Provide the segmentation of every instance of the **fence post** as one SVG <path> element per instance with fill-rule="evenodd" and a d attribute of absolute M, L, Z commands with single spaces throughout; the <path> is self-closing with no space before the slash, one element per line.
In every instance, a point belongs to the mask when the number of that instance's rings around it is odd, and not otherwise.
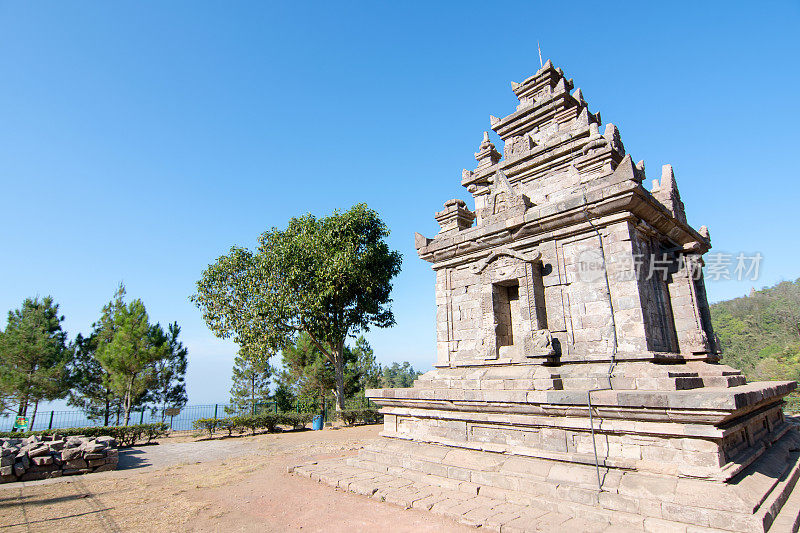
<path fill-rule="evenodd" d="M 214 413 L 214 419 L 217 419 L 218 411 L 218 404 L 215 404 Z"/>
<path fill-rule="evenodd" d="M 143 424 L 143 420 L 145 409 L 143 406 L 141 410 L 140 421 L 140 425 Z"/>
<path fill-rule="evenodd" d="M 48 430 L 51 430 L 53 425 L 54 411 L 51 410 L 51 412 L 49 420 Z"/>
<path fill-rule="evenodd" d="M 278 408 L 277 401 L 273 402 L 274 404 L 274 410 L 275 414 L 278 414 Z"/>

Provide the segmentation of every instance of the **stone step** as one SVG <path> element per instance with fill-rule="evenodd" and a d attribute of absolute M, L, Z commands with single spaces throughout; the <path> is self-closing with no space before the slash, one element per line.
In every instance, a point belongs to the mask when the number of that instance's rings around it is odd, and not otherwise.
<path fill-rule="evenodd" d="M 404 507 L 425 510 L 448 517 L 467 525 L 492 531 L 525 533 L 545 531 L 590 532 L 650 532 L 677 531 L 682 533 L 705 532 L 757 531 L 752 521 L 740 513 L 724 512 L 710 513 L 702 509 L 687 509 L 679 505 L 667 505 L 660 507 L 655 502 L 644 499 L 634 502 L 633 498 L 610 491 L 587 491 L 578 498 L 565 489 L 558 490 L 555 497 L 547 498 L 528 487 L 512 490 L 453 480 L 443 483 L 441 478 L 394 467 L 379 467 L 378 471 L 371 470 L 368 464 L 355 458 L 343 459 L 339 458 L 289 468 L 295 473 L 338 488 Z M 786 507 L 788 513 L 800 503 L 792 499 Z M 686 521 L 706 524 L 701 527 L 690 526 Z M 693 499 L 698 499 L 698 494 L 692 494 Z M 789 520 L 784 514 L 780 520 Z M 654 485 L 647 490 L 660 488 Z M 389 468 L 386 473 L 381 468 Z M 785 529 L 772 529 L 777 532 Z"/>
<path fill-rule="evenodd" d="M 452 519 L 468 526 L 504 533 L 524 533 L 564 531 L 607 533 L 621 531 L 619 521 L 612 521 L 603 516 L 594 516 L 589 519 L 560 512 L 552 506 L 532 503 L 525 505 L 511 503 L 505 500 L 456 489 L 440 487 L 421 480 L 409 479 L 400 474 L 386 475 L 345 465 L 340 458 L 289 468 L 292 472 L 338 488 L 403 507 L 423 510 Z"/>
<path fill-rule="evenodd" d="M 772 522 L 768 531 L 777 533 L 788 532 L 795 533 L 800 530 L 800 490 L 796 490 L 791 492 Z"/>
<path fill-rule="evenodd" d="M 386 440 L 381 439 L 366 447 L 359 456 L 348 460 L 348 465 L 380 474 L 403 476 L 445 489 L 471 492 L 521 505 L 546 502 L 552 506 L 578 506 L 575 516 L 588 516 L 597 512 L 611 522 L 613 516 L 624 517 L 625 526 L 631 528 L 637 517 L 645 520 L 638 525 L 654 530 L 685 530 L 687 523 L 703 523 L 708 527 L 731 531 L 765 531 L 792 492 L 800 473 L 799 453 L 789 451 L 797 445 L 797 439 L 787 436 L 766 451 L 745 476 L 746 482 L 728 483 L 601 469 L 602 491 L 597 491 L 595 467 L 588 465 L 563 463 L 459 449 L 448 451 L 448 447 L 423 443 Z M 753 506 L 752 495 L 758 493 L 766 494 L 764 500 Z"/>

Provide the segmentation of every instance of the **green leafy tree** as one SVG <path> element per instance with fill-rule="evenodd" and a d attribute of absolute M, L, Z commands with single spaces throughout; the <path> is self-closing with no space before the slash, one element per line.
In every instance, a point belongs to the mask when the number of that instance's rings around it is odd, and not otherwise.
<path fill-rule="evenodd" d="M 9 312 L 6 329 L 0 337 L 0 390 L 17 404 L 17 415 L 26 417 L 32 405 L 34 420 L 39 403 L 64 397 L 69 389 L 69 376 L 67 366 L 72 355 L 66 344 L 67 334 L 62 328 L 63 317 L 58 314 L 59 307 L 50 296 L 41 299 L 37 298 L 24 300 L 21 308 Z"/>
<path fill-rule="evenodd" d="M 269 363 L 269 354 L 258 353 L 246 348 L 241 348 L 234 362 L 231 393 L 231 402 L 236 413 L 248 412 L 256 415 L 258 404 L 269 400 L 271 378 L 273 370 Z"/>
<path fill-rule="evenodd" d="M 344 409 L 345 389 L 345 339 L 373 327 L 390 327 L 395 322 L 390 306 L 391 281 L 400 271 L 401 255 L 390 250 L 385 240 L 389 231 L 378 215 L 364 204 L 358 204 L 344 212 L 335 211 L 330 217 L 318 218 L 311 215 L 291 219 L 285 231 L 274 228 L 260 235 L 257 252 L 235 247 L 205 270 L 192 299 L 202 311 L 204 319 L 213 332 L 223 338 L 232 337 L 240 345 L 247 345 L 263 352 L 274 352 L 294 343 L 299 333 L 304 332 L 317 349 L 332 365 L 334 372 L 334 389 L 338 409 Z"/>

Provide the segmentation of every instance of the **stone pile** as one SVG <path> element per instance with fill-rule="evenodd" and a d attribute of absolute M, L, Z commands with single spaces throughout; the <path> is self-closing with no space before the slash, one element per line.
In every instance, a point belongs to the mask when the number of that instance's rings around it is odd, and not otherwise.
<path fill-rule="evenodd" d="M 55 435 L 43 438 L 35 435 L 25 438 L 0 438 L 0 483 L 36 480 L 63 476 L 115 470 L 118 462 L 118 452 L 115 439 L 109 436 L 90 438 L 78 436 L 62 437 Z"/>

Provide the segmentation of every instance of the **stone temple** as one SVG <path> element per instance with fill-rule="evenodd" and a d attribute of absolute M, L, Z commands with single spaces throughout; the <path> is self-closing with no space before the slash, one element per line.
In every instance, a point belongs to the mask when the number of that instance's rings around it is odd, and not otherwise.
<path fill-rule="evenodd" d="M 796 382 L 747 383 L 741 372 L 719 363 L 719 344 L 712 328 L 702 272 L 703 256 L 711 246 L 708 229 L 689 226 L 671 165 L 665 165 L 648 191 L 644 162 L 635 163 L 626 152 L 617 128 L 591 111 L 579 88 L 549 61 L 537 73 L 512 88 L 520 103 L 512 114 L 489 121 L 503 143 L 502 154 L 485 132 L 475 155 L 477 168 L 463 171 L 460 183 L 474 196 L 474 211 L 461 200 L 449 200 L 435 217 L 441 229 L 433 239 L 416 234 L 416 250 L 436 272 L 437 352 L 434 369 L 420 377 L 412 388 L 370 390 L 367 394 L 385 413 L 382 436 L 351 458 L 295 467 L 295 471 L 375 498 L 448 515 L 465 523 L 501 531 L 794 531 L 800 514 L 800 491 L 791 496 L 800 471 L 800 439 L 793 423 L 783 417 L 782 398 L 796 387 Z"/>

